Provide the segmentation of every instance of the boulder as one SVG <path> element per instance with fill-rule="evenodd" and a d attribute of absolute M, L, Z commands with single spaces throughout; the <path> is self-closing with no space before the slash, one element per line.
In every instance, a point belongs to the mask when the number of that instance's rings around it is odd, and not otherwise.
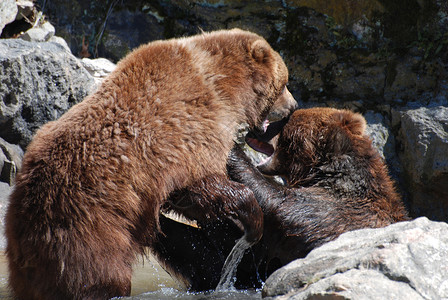
<path fill-rule="evenodd" d="M 394 146 L 393 135 L 386 119 L 382 114 L 372 111 L 368 111 L 363 115 L 367 123 L 366 132 L 371 138 L 374 146 L 380 153 L 383 158 L 394 155 Z"/>
<path fill-rule="evenodd" d="M 447 187 L 448 181 L 448 104 L 445 98 L 445 103 L 430 105 L 428 107 L 408 108 L 394 111 L 393 117 L 400 129 L 397 139 L 398 139 L 402 148 L 399 154 L 407 185 L 409 191 L 411 212 L 414 215 L 425 215 L 434 220 L 448 220 L 448 191 Z"/>
<path fill-rule="evenodd" d="M 18 8 L 18 12 L 16 18 L 16 20 L 21 20 L 24 18 L 28 18 L 28 19 L 32 18 L 32 17 L 36 11 L 36 9 L 32 0 L 16 0 L 16 3 Z"/>
<path fill-rule="evenodd" d="M 275 299 L 382 299 L 448 299 L 448 262 L 446 258 L 448 254 L 448 223 L 430 221 L 425 216 L 412 221 L 397 223 L 384 228 L 374 229 L 365 229 L 344 233 L 337 239 L 311 251 L 306 258 L 296 260 L 273 273 L 267 280 L 262 292 L 265 297 L 271 297 Z"/>
<path fill-rule="evenodd" d="M 1 35 L 3 28 L 8 24 L 12 22 L 16 19 L 17 11 L 18 13 L 18 8 L 15 0 L 4 0 L 0 1 L 0 35 Z"/>
<path fill-rule="evenodd" d="M 0 181 L 0 232 L 3 234 L 0 234 L 0 250 L 4 250 L 6 247 L 6 239 L 3 233 L 4 233 L 4 217 L 6 212 L 8 200 L 8 198 L 12 190 L 12 188 L 6 183 Z M 0 288 L 0 295 L 2 295 L 1 290 Z M 1 157 L 1 152 L 0 155 Z"/>
<path fill-rule="evenodd" d="M 367 122 L 366 133 L 371 137 L 373 146 L 378 149 L 381 155 L 388 165 L 389 173 L 402 189 L 402 182 L 401 178 L 402 172 L 401 165 L 398 157 L 396 153 L 396 143 L 394 134 L 391 128 L 391 123 L 388 118 L 384 115 L 380 113 L 372 111 L 368 111 L 363 114 Z"/>
<path fill-rule="evenodd" d="M 43 42 L 47 41 L 53 37 L 55 33 L 55 29 L 53 25 L 50 24 L 50 22 L 45 22 L 37 26 L 32 28 L 26 31 L 24 34 L 20 36 L 20 38 L 26 41 L 39 42 Z"/>
<path fill-rule="evenodd" d="M 20 169 L 22 164 L 22 160 L 24 153 L 20 146 L 11 144 L 5 141 L 4 139 L 0 138 L 0 181 L 5 182 L 11 185 L 13 184 L 16 173 Z"/>
<path fill-rule="evenodd" d="M 0 40 L 0 100 L 0 137 L 13 144 L 18 144 L 24 149 L 31 139 L 35 131 L 41 126 L 49 121 L 56 119 L 76 103 L 82 100 L 95 86 L 94 79 L 85 69 L 78 60 L 61 45 L 50 42 L 39 43 L 35 42 L 29 42 L 17 39 Z"/>
<path fill-rule="evenodd" d="M 53 36 L 47 40 L 49 41 L 47 42 L 52 42 L 60 45 L 64 47 L 68 53 L 71 53 L 71 50 L 68 45 L 66 41 L 62 38 L 58 36 Z"/>
<path fill-rule="evenodd" d="M 102 80 L 110 73 L 115 69 L 116 65 L 109 60 L 104 58 L 91 59 L 89 58 L 84 58 L 80 61 L 84 67 L 94 78 L 97 84 L 101 83 Z"/>

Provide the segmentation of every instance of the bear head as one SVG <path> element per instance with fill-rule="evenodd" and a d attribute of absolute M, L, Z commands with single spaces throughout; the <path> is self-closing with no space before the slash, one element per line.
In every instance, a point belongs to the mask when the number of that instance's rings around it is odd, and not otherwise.
<path fill-rule="evenodd" d="M 375 155 L 369 139 L 364 133 L 366 126 L 366 121 L 361 115 L 347 110 L 341 110 L 330 108 L 313 108 L 298 110 L 293 113 L 279 135 L 276 136 L 269 141 L 269 145 L 260 141 L 258 149 L 267 154 L 271 155 L 266 161 L 258 166 L 259 171 L 267 175 L 278 175 L 285 179 L 291 186 L 299 185 L 306 186 L 311 184 L 320 179 L 319 175 L 325 166 L 348 157 L 356 159 L 364 156 Z"/>
<path fill-rule="evenodd" d="M 232 29 L 203 34 L 195 37 L 193 43 L 184 43 L 190 47 L 203 50 L 206 55 L 200 54 L 197 60 L 201 62 L 201 68 L 213 82 L 220 94 L 228 95 L 232 102 L 232 107 L 240 107 L 245 114 L 242 118 L 246 120 L 251 130 L 257 130 L 263 132 L 266 128 L 266 119 L 277 121 L 287 116 L 296 109 L 297 103 L 286 87 L 288 80 L 288 70 L 281 56 L 275 52 L 264 38 L 254 33 L 237 29 Z"/>

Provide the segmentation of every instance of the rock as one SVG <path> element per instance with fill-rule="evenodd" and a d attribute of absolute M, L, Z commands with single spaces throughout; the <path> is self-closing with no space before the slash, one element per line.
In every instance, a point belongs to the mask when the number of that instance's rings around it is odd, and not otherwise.
<path fill-rule="evenodd" d="M 448 173 L 448 107 L 444 106 L 437 106 L 428 108 L 422 107 L 415 109 L 404 110 L 399 112 L 401 119 L 400 137 L 406 150 L 414 150 L 412 151 L 405 151 L 407 164 L 404 165 L 409 174 L 414 182 L 421 184 L 428 184 L 436 178 Z"/>
<path fill-rule="evenodd" d="M 48 42 L 52 42 L 60 45 L 64 47 L 68 53 L 71 53 L 70 47 L 68 45 L 66 41 L 62 38 L 58 36 L 52 36 L 49 40 L 48 38 Z"/>
<path fill-rule="evenodd" d="M 401 163 L 406 176 L 411 202 L 411 212 L 415 215 L 425 215 L 435 220 L 448 220 L 448 154 L 448 106 L 446 102 L 444 105 L 438 105 L 430 107 L 409 108 L 401 110 L 394 111 L 393 115 L 400 127 L 398 139 L 403 148 L 400 154 Z"/>
<path fill-rule="evenodd" d="M 35 13 L 35 9 L 33 1 L 27 0 L 16 0 L 17 8 L 18 6 L 18 11 L 17 15 L 16 20 L 22 20 L 23 17 L 29 18 Z"/>
<path fill-rule="evenodd" d="M 6 211 L 9 196 L 12 190 L 12 189 L 7 183 L 1 182 L 0 183 L 0 232 L 3 234 L 0 234 L 0 251 L 4 250 L 6 247 L 6 239 L 3 233 L 4 233 L 4 218 Z"/>
<path fill-rule="evenodd" d="M 383 158 L 385 158 L 385 149 L 388 144 L 389 137 L 391 137 L 391 133 L 389 129 L 385 124 L 385 119 L 380 113 L 376 113 L 371 110 L 363 115 L 367 122 L 366 132 L 372 139 L 373 144 L 378 150 Z"/>
<path fill-rule="evenodd" d="M 107 59 L 103 58 L 92 59 L 86 58 L 82 58 L 81 62 L 85 69 L 94 77 L 97 84 L 98 84 L 110 73 L 115 69 L 116 65 Z"/>
<path fill-rule="evenodd" d="M 318 297 L 334 299 L 386 299 L 403 300 L 414 299 L 412 300 L 424 299 L 414 290 L 407 284 L 397 281 L 390 280 L 384 275 L 378 272 L 370 270 L 349 270 L 342 273 L 337 273 L 332 276 L 320 280 L 308 288 L 304 292 L 297 295 L 290 296 L 290 295 L 276 297 L 275 299 L 315 299 L 312 297 Z M 365 284 L 367 281 L 369 284 Z"/>
<path fill-rule="evenodd" d="M 393 58 L 389 60 L 386 69 L 385 76 L 384 97 L 386 101 L 394 102 L 398 99 L 408 101 L 413 101 L 417 98 L 424 100 L 429 100 L 435 95 L 432 93 L 438 89 L 439 81 L 439 77 L 446 77 L 446 71 L 443 63 L 438 60 L 428 61 L 424 61 L 421 56 L 415 55 L 417 56 L 408 56 L 401 58 Z"/>
<path fill-rule="evenodd" d="M 0 177 L 3 169 L 4 164 L 5 166 L 5 162 L 7 159 L 6 155 L 2 152 L 4 151 L 0 151 Z M 0 180 L 1 182 L 1 177 Z"/>
<path fill-rule="evenodd" d="M 39 4 L 45 3 L 45 14 L 54 21 L 59 34 L 66 38 L 73 53 L 79 54 L 84 40 L 88 42 L 88 55 L 105 57 L 115 62 L 140 44 L 159 39 L 183 36 L 205 31 L 237 27 L 253 31 L 262 35 L 282 54 L 290 71 L 289 88 L 298 101 L 320 103 L 331 100 L 341 103 L 363 99 L 370 110 L 380 103 L 403 105 L 418 98 L 430 99 L 440 88 L 440 82 L 447 77 L 446 59 L 447 45 L 445 41 L 447 6 L 439 1 L 433 5 L 424 6 L 420 0 L 398 0 L 386 5 L 375 0 L 358 1 L 354 4 L 348 0 L 340 1 L 336 4 L 323 0 L 254 1 L 242 4 L 238 0 L 188 2 L 181 0 L 123 4 L 115 1 L 106 6 L 95 2 L 62 0 L 49 1 L 37 0 Z M 417 27 L 422 28 L 417 34 Z"/>
<path fill-rule="evenodd" d="M 121 58 L 125 56 L 126 54 L 130 53 L 131 49 L 125 39 L 115 34 L 111 33 L 105 38 L 104 39 L 103 44 L 104 42 L 104 47 L 105 57 L 109 57 L 115 61 L 117 61 Z"/>
<path fill-rule="evenodd" d="M 17 145 L 13 145 L 5 141 L 4 139 L 0 138 L 0 180 L 9 184 L 12 185 L 17 172 L 21 167 L 22 163 L 22 159 L 24 154 L 23 150 Z"/>
<path fill-rule="evenodd" d="M 0 40 L 0 100 L 0 137 L 13 144 L 19 144 L 24 150 L 30 141 L 35 131 L 44 124 L 59 117 L 73 105 L 83 99 L 95 86 L 94 79 L 82 66 L 80 62 L 62 46 L 50 42 L 36 43 L 15 39 Z"/>
<path fill-rule="evenodd" d="M 116 62 L 127 54 L 133 49 L 152 40 L 163 39 L 163 28 L 156 16 L 150 14 L 137 11 L 130 11 L 126 9 L 119 11 L 113 12 L 109 15 L 106 26 L 104 29 L 105 34 L 103 36 L 101 40 L 101 45 L 98 49 L 102 56 L 109 58 Z"/>
<path fill-rule="evenodd" d="M 399 180 L 402 171 L 400 163 L 398 157 L 396 153 L 396 146 L 395 137 L 391 129 L 390 122 L 381 114 L 373 111 L 369 111 L 363 114 L 367 122 L 366 132 L 372 139 L 373 145 L 377 148 L 381 155 L 386 161 L 388 166 L 390 175 L 396 180 Z"/>
<path fill-rule="evenodd" d="M 15 9 L 15 13 L 10 12 L 9 16 L 12 21 L 8 24 L 0 29 L 0 34 L 1 38 L 16 38 L 32 27 L 36 24 L 38 24 L 42 17 L 42 13 L 38 13 L 33 1 L 29 0 L 17 0 L 12 2 L 16 5 Z M 6 0 L 2 2 L 1 1 L 0 6 L 10 1 L 11 0 Z M 0 16 L 0 24 L 2 18 Z"/>
<path fill-rule="evenodd" d="M 8 24 L 12 22 L 16 19 L 17 11 L 18 13 L 18 8 L 15 0 L 4 0 L 0 1 L 0 35 L 1 35 L 3 28 Z"/>
<path fill-rule="evenodd" d="M 263 289 L 263 295 L 277 299 L 357 299 L 443 299 L 448 297 L 448 262 L 446 258 L 448 254 L 448 223 L 429 221 L 425 216 L 413 221 L 397 223 L 384 228 L 374 229 L 365 229 L 344 233 L 337 239 L 311 251 L 305 259 L 299 259 L 278 270 L 269 277 Z"/>
<path fill-rule="evenodd" d="M 44 23 L 36 27 L 34 27 L 28 30 L 22 35 L 21 34 L 20 38 L 26 41 L 39 42 L 43 42 L 47 41 L 54 36 L 55 32 L 55 28 L 48 22 L 44 22 Z"/>

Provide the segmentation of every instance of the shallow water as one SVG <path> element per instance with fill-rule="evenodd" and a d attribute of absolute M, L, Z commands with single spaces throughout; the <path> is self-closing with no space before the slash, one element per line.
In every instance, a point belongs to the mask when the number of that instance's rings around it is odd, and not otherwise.
<path fill-rule="evenodd" d="M 153 258 L 140 261 L 134 268 L 134 275 L 132 281 L 132 286 L 131 295 L 139 295 L 146 292 L 151 292 L 169 288 L 182 294 L 184 289 L 181 284 L 172 278 L 160 266 Z M 8 290 L 7 283 L 7 263 L 5 255 L 2 250 L 0 253 L 0 299 L 13 299 Z M 139 297 L 133 299 L 140 299 Z"/>
<path fill-rule="evenodd" d="M 173 299 L 188 300 L 242 300 L 250 300 L 261 299 L 261 292 L 258 290 L 226 291 L 199 293 L 192 293 L 184 292 L 171 288 L 164 288 L 157 291 L 145 293 L 140 295 L 131 297 L 123 298 L 118 298 L 121 299 L 144 300 L 169 300 Z"/>

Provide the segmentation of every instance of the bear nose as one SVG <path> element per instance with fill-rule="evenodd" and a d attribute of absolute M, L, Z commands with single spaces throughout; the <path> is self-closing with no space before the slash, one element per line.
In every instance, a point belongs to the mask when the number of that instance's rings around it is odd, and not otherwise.
<path fill-rule="evenodd" d="M 283 91 L 275 102 L 270 111 L 267 118 L 270 122 L 278 121 L 288 116 L 298 108 L 298 104 L 297 102 L 287 88 L 286 86 Z"/>

